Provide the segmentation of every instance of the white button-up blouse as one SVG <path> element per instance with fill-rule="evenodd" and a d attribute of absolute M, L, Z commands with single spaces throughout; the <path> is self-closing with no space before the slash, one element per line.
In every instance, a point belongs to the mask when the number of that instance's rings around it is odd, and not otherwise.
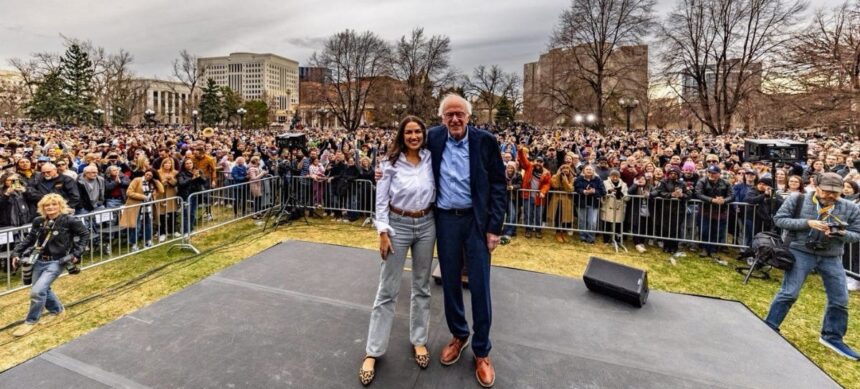
<path fill-rule="evenodd" d="M 376 212 L 375 225 L 379 233 L 387 232 L 393 237 L 395 233 L 389 223 L 389 205 L 407 211 L 420 211 L 429 207 L 435 200 L 435 183 L 432 168 L 431 152 L 423 148 L 419 153 L 420 161 L 417 165 L 410 164 L 402 152 L 394 167 L 386 160 L 381 162 L 380 167 L 383 173 L 382 178 L 377 182 L 376 195 Z"/>

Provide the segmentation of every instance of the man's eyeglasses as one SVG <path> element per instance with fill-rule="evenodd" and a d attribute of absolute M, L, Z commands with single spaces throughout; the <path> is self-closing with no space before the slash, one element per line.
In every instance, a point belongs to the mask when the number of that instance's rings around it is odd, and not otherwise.
<path fill-rule="evenodd" d="M 443 114 L 443 116 L 447 119 L 457 118 L 458 119 L 463 119 L 467 116 L 465 112 L 448 112 Z"/>

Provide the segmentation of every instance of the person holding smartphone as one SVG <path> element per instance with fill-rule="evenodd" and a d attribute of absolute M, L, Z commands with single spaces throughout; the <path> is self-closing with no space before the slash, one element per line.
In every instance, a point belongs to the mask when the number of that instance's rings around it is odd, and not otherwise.
<path fill-rule="evenodd" d="M 380 239 L 381 270 L 379 284 L 370 319 L 365 358 L 359 373 L 361 383 L 368 386 L 375 376 L 375 361 L 386 353 L 407 250 L 412 251 L 412 282 L 410 318 L 410 341 L 413 346 L 414 361 L 422 368 L 429 366 L 430 356 L 426 346 L 429 339 L 431 265 L 436 238 L 435 219 L 432 209 L 436 191 L 430 151 L 425 149 L 427 134 L 426 126 L 420 118 L 408 116 L 401 121 L 396 137 L 380 167 L 382 176 L 377 185 L 376 216 L 375 223 Z"/>

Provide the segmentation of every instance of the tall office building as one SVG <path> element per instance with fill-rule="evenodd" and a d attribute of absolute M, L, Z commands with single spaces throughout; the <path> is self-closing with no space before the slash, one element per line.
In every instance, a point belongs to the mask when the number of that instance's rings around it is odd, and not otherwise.
<path fill-rule="evenodd" d="M 204 79 L 211 78 L 220 86 L 228 86 L 234 91 L 241 95 L 244 100 L 262 100 L 268 103 L 273 111 L 278 122 L 288 122 L 299 103 L 299 71 L 298 62 L 278 55 L 267 53 L 263 54 L 249 53 L 232 53 L 227 56 L 217 57 L 199 58 L 198 63 L 199 68 L 204 72 Z"/>

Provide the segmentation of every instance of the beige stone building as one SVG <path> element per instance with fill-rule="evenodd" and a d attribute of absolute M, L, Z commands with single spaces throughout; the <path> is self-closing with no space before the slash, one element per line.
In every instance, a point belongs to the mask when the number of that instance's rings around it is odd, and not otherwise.
<path fill-rule="evenodd" d="M 254 53 L 232 53 L 227 56 L 217 57 L 199 58 L 198 66 L 204 73 L 204 79 L 212 78 L 220 87 L 228 86 L 239 94 L 245 101 L 254 100 L 262 100 L 268 103 L 277 122 L 288 122 L 299 103 L 299 67 L 297 61 L 269 53 L 260 54 Z"/>
<path fill-rule="evenodd" d="M 194 106 L 190 90 L 185 84 L 178 82 L 153 79 L 135 79 L 132 83 L 133 97 L 133 106 L 130 118 L 131 123 L 140 124 L 145 122 L 144 112 L 149 109 L 155 113 L 153 121 L 163 124 L 189 124 L 193 121 L 191 116 Z"/>
<path fill-rule="evenodd" d="M 4 123 L 24 117 L 24 107 L 28 100 L 29 95 L 23 78 L 19 72 L 11 70 L 0 70 L 0 123 Z"/>
<path fill-rule="evenodd" d="M 585 45 L 572 49 L 555 48 L 541 55 L 538 61 L 524 64 L 523 87 L 523 119 L 531 123 L 543 126 L 567 126 L 572 124 L 574 115 L 592 113 L 596 111 L 596 99 L 592 88 L 579 77 L 585 70 L 579 68 L 571 50 L 586 50 Z M 604 109 L 603 121 L 607 125 L 619 125 L 623 122 L 624 114 L 618 103 L 620 97 L 630 97 L 644 100 L 648 92 L 648 45 L 643 45 L 619 47 L 611 56 L 607 65 L 609 76 L 604 79 L 604 98 L 607 102 Z M 641 122 L 641 115 L 635 110 L 630 120 L 634 123 Z M 582 68 L 592 68 L 586 61 Z"/>

